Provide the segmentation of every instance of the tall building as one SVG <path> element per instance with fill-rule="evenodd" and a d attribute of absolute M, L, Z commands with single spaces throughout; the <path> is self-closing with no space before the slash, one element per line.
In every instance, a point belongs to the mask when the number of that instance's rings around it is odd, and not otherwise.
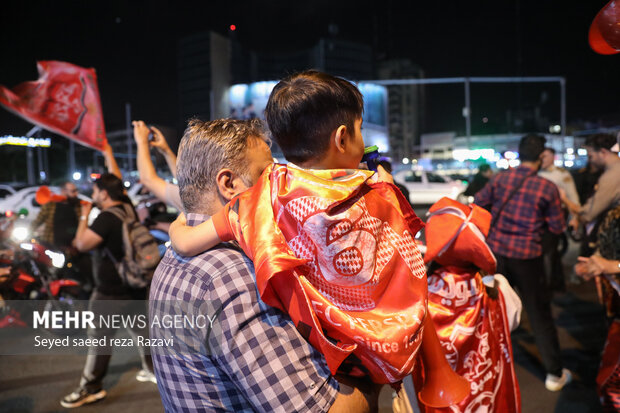
<path fill-rule="evenodd" d="M 388 110 L 389 116 L 388 121 L 390 145 L 394 159 L 399 160 L 405 158 L 418 157 L 420 153 L 420 137 L 423 126 L 425 102 L 424 85 L 395 85 L 388 87 Z M 392 59 L 378 63 L 377 71 L 379 79 L 419 79 L 424 77 L 424 73 L 420 67 L 414 64 L 408 59 Z"/>
<path fill-rule="evenodd" d="M 180 127 L 191 117 L 209 119 L 230 116 L 231 109 L 226 92 L 233 84 L 242 84 L 279 79 L 291 73 L 313 68 L 355 81 L 374 78 L 372 48 L 366 45 L 334 38 L 322 38 L 314 47 L 283 53 L 271 53 L 248 50 L 235 40 L 212 32 L 188 36 L 180 40 L 178 50 L 178 69 L 180 120 Z"/>

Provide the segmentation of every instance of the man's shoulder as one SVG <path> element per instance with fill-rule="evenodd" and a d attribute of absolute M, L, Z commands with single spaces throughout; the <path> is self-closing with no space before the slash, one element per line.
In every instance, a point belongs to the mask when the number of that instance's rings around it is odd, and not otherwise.
<path fill-rule="evenodd" d="M 225 243 L 193 257 L 185 257 L 178 254 L 171 248 L 167 250 L 155 272 L 152 283 L 151 292 L 151 298 L 163 299 L 187 298 L 188 294 L 194 298 L 202 298 L 215 289 L 214 284 L 235 284 L 236 289 L 249 287 L 254 284 L 254 268 L 252 262 L 241 250 L 237 249 L 231 244 Z M 215 291 L 215 295 L 221 295 L 222 291 Z"/>

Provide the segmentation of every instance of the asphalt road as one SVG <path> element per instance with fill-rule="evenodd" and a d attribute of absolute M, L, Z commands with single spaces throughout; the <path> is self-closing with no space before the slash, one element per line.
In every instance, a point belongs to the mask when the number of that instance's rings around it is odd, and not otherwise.
<path fill-rule="evenodd" d="M 523 411 L 527 413 L 552 412 L 572 413 L 596 412 L 601 411 L 595 389 L 595 378 L 606 333 L 602 307 L 597 301 L 595 288 L 592 283 L 569 284 L 568 292 L 554 297 L 553 312 L 558 329 L 563 358 L 566 366 L 575 373 L 575 381 L 556 394 L 544 389 L 544 371 L 524 313 L 521 326 L 512 335 L 517 374 L 521 390 Z M 85 356 L 21 356 L 0 356 L 0 412 L 58 412 L 67 410 L 58 405 L 60 398 L 72 391 L 78 384 Z M 78 409 L 85 412 L 144 412 L 154 413 L 164 411 L 155 384 L 138 382 L 134 377 L 140 368 L 139 356 L 135 354 L 115 354 L 104 382 L 109 397 L 99 402 Z M 391 412 L 391 390 L 386 388 L 380 398 L 380 412 Z M 576 259 L 576 246 L 572 244 L 564 259 L 567 271 L 572 271 L 571 265 Z M 422 218 L 427 210 L 416 207 L 416 211 Z"/>

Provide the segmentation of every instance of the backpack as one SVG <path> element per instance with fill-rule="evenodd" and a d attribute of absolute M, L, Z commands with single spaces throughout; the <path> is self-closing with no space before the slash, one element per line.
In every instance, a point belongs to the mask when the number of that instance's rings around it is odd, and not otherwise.
<path fill-rule="evenodd" d="M 139 222 L 134 212 L 130 206 L 123 203 L 124 213 L 115 208 L 107 210 L 122 221 L 122 232 L 124 252 L 124 256 L 120 262 L 116 260 L 108 249 L 105 250 L 113 262 L 124 283 L 129 287 L 138 289 L 147 287 L 150 283 L 154 272 L 160 260 L 160 256 L 156 240 L 145 226 Z"/>

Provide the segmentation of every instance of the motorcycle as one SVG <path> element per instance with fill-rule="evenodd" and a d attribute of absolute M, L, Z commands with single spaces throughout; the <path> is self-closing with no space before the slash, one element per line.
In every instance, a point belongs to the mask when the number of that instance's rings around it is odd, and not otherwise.
<path fill-rule="evenodd" d="M 13 238 L 4 242 L 5 246 L 0 257 L 0 266 L 11 269 L 0 286 L 0 294 L 3 300 L 36 300 L 40 301 L 44 310 L 49 311 L 53 310 L 70 311 L 74 308 L 74 301 L 87 298 L 79 281 L 71 277 L 71 263 L 63 252 L 51 249 L 33 239 L 26 242 L 17 241 Z M 25 326 L 18 310 L 4 306 L 0 315 L 0 327 L 15 326 Z"/>

